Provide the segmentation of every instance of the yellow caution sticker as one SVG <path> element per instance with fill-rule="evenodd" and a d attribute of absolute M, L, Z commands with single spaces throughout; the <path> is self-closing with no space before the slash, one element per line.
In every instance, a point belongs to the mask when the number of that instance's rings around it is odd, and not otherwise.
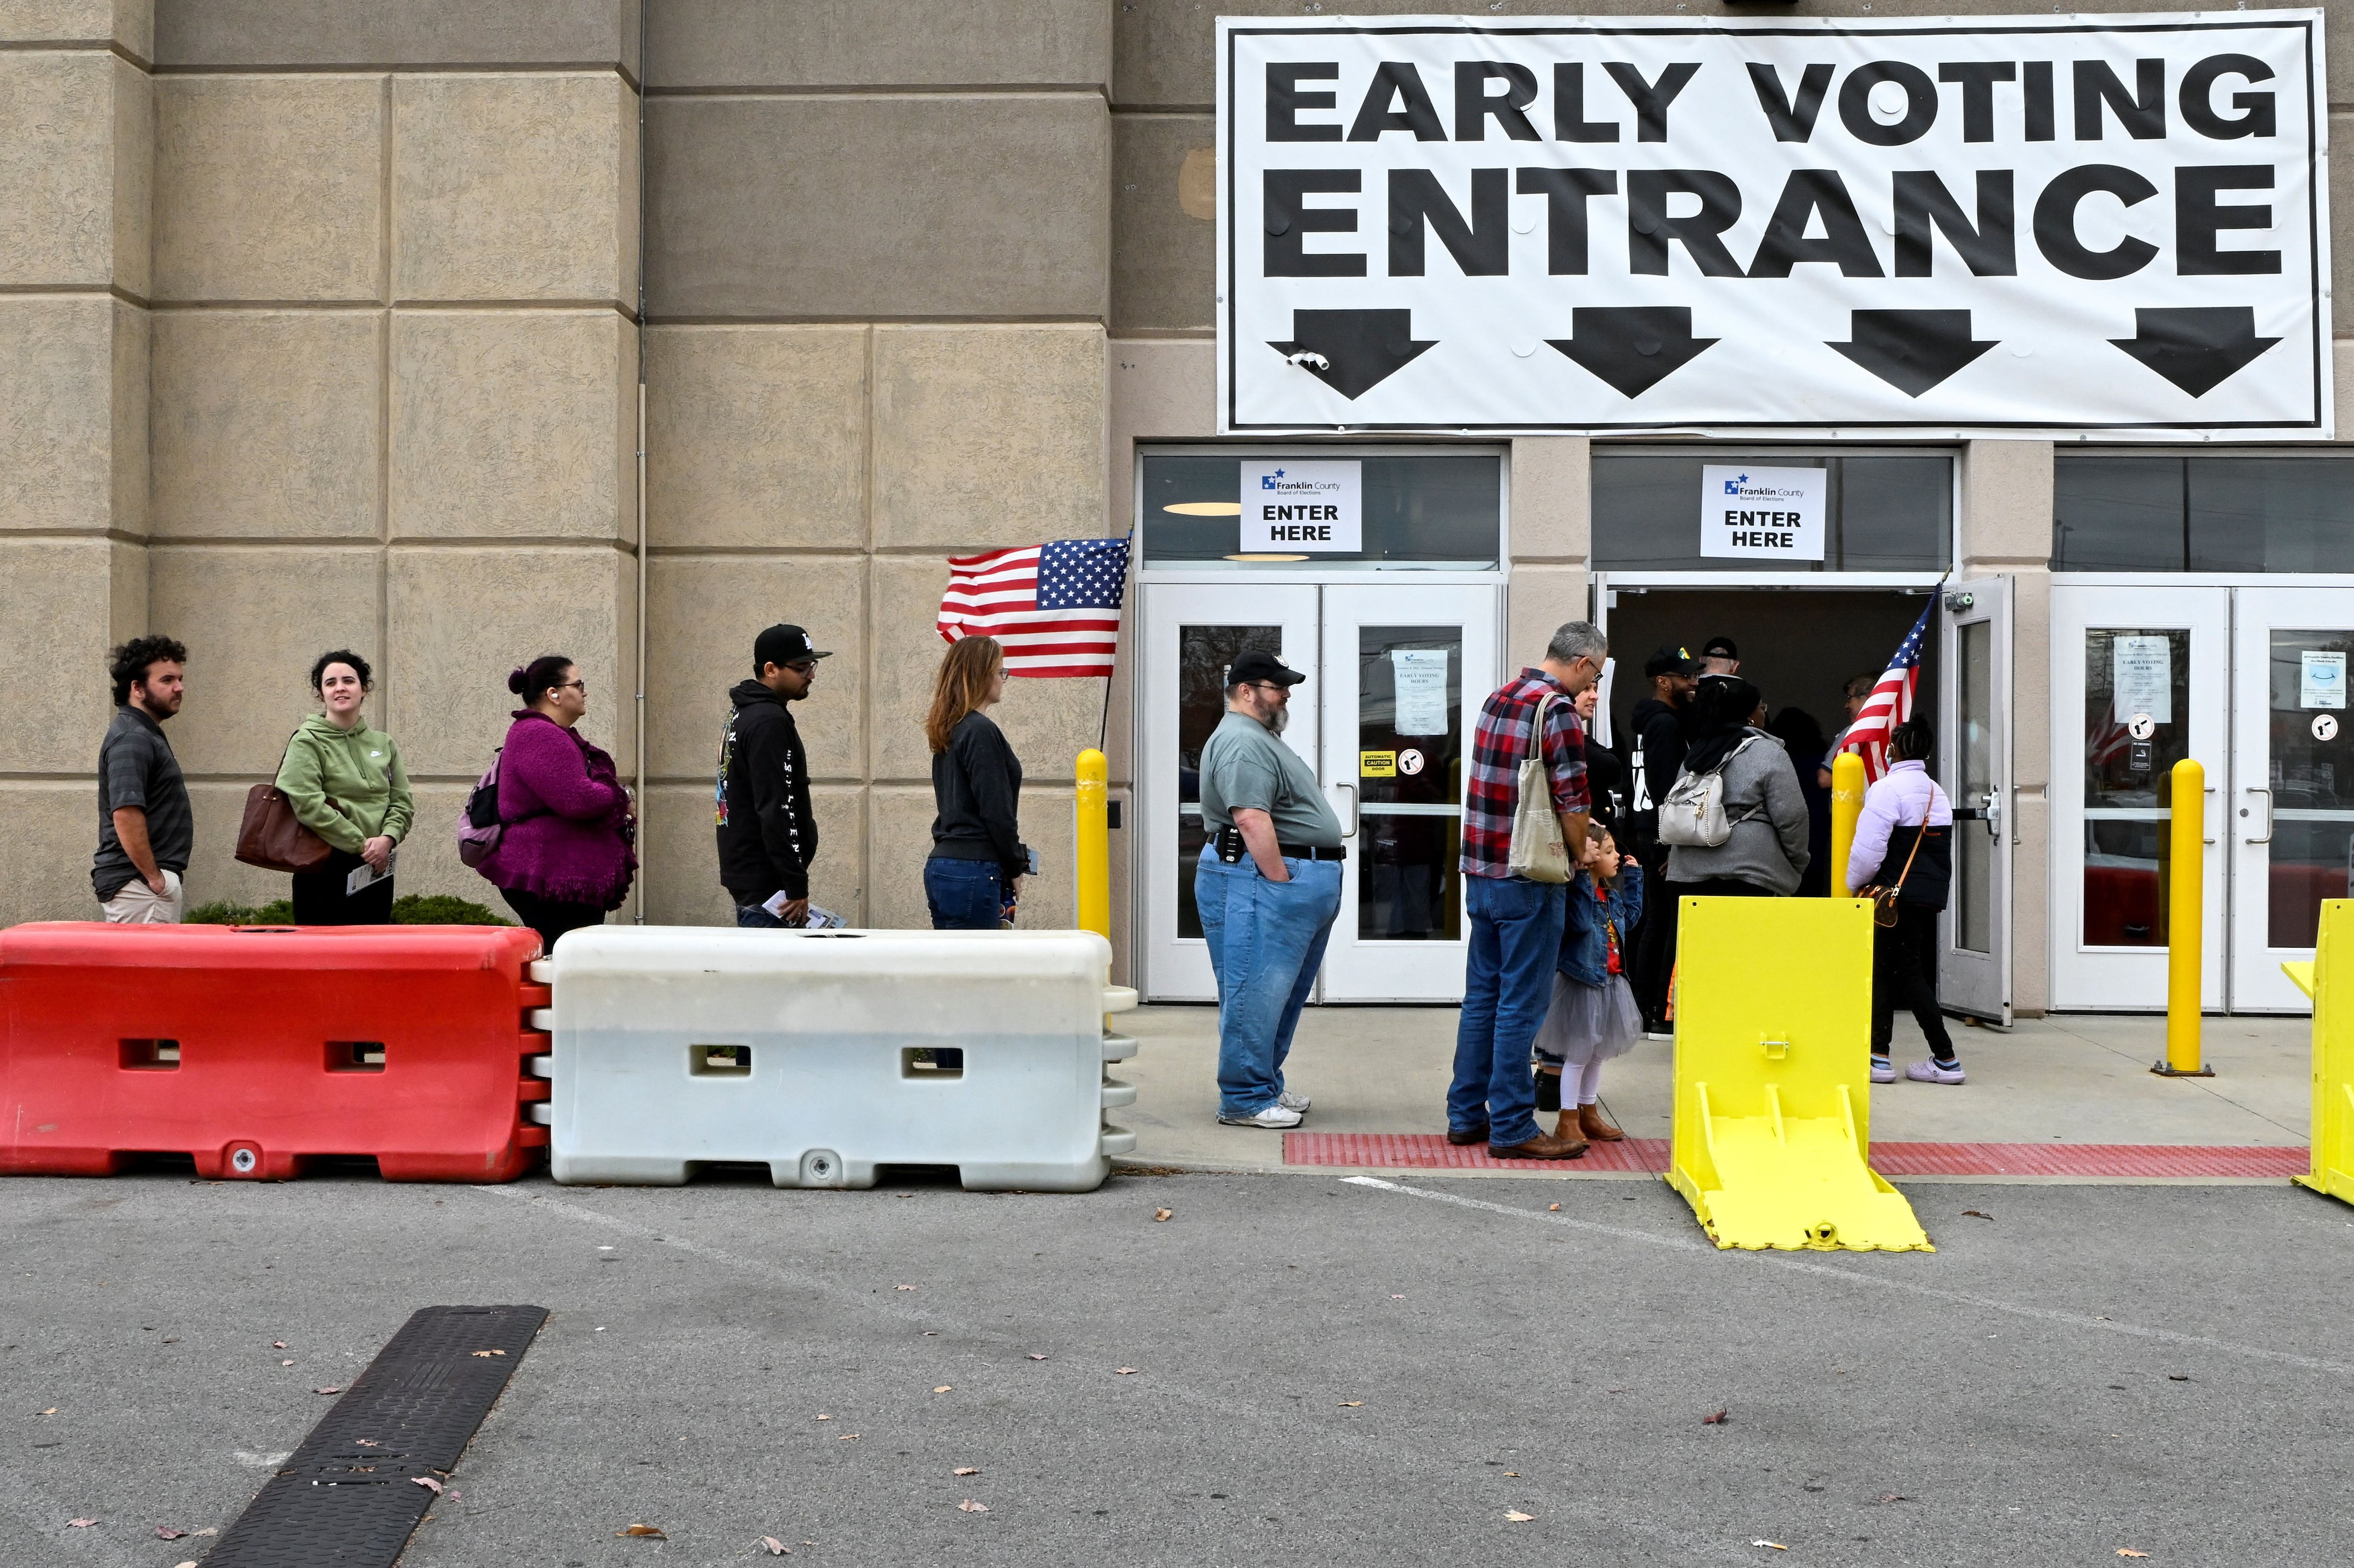
<path fill-rule="evenodd" d="M 1395 778 L 1398 772 L 1398 753 L 1393 750 L 1382 751 L 1367 750 L 1360 753 L 1360 777 L 1372 778 Z"/>

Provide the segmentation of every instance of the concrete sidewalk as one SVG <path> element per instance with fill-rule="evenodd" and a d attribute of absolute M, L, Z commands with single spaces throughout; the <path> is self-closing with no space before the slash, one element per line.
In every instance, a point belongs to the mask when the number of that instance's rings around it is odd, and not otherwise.
<path fill-rule="evenodd" d="M 2310 1103 L 2309 1018 L 2208 1018 L 2204 1047 L 2214 1078 L 2165 1079 L 2147 1070 L 2163 1053 L 2163 1018 L 2146 1015 L 2061 1015 L 2020 1022 L 2009 1032 L 1952 1025 L 1969 1081 L 1957 1088 L 1906 1082 L 1873 1087 L 1872 1135 L 1876 1142 L 2033 1143 L 2283 1146 L 2306 1142 Z M 1303 1132 L 1441 1134 L 1458 1013 L 1451 1008 L 1316 1007 L 1305 1012 L 1287 1073 L 1290 1085 L 1315 1099 Z M 1207 1170 L 1288 1170 L 1279 1133 L 1219 1125 L 1215 1114 L 1216 1011 L 1210 1006 L 1150 1006 L 1116 1018 L 1115 1026 L 1140 1040 L 1140 1054 L 1113 1074 L 1140 1086 L 1138 1103 L 1113 1118 L 1140 1135 L 1130 1163 Z M 1604 1069 L 1603 1104 L 1632 1139 L 1670 1137 L 1670 1044 L 1648 1041 Z M 1927 1048 L 1911 1020 L 1900 1017 L 1894 1052 L 1899 1064 L 1925 1058 Z"/>

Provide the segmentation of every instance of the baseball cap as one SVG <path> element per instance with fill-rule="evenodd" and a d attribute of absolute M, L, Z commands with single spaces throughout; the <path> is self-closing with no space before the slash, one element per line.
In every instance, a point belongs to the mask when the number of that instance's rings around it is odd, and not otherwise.
<path fill-rule="evenodd" d="M 757 674 L 769 663 L 789 666 L 798 662 L 832 656 L 831 652 L 815 650 L 806 630 L 799 625 L 778 623 L 758 633 L 754 645 L 754 670 Z"/>
<path fill-rule="evenodd" d="M 1739 656 L 1736 643 L 1730 637 L 1718 636 L 1712 639 L 1703 646 L 1702 657 L 1717 657 L 1738 660 Z"/>
<path fill-rule="evenodd" d="M 1240 654 L 1229 668 L 1226 683 L 1229 687 L 1241 683 L 1264 682 L 1289 687 L 1304 682 L 1308 676 L 1283 665 L 1274 655 L 1252 649 Z"/>
<path fill-rule="evenodd" d="M 1648 678 L 1665 674 L 1693 675 L 1698 671 L 1698 664 L 1682 647 L 1660 647 L 1645 662 L 1644 673 Z"/>

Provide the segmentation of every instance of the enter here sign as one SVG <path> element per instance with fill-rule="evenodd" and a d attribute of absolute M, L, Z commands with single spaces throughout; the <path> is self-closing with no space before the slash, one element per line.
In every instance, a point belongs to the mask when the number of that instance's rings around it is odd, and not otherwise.
<path fill-rule="evenodd" d="M 1246 554 L 1358 554 L 1362 548 L 1362 463 L 1357 461 L 1307 461 L 1270 459 L 1242 463 L 1240 550 Z"/>
<path fill-rule="evenodd" d="M 1825 558 L 1828 470 L 1821 468 L 1766 468 L 1750 465 L 1709 465 L 1702 468 L 1702 556 L 1819 562 Z"/>

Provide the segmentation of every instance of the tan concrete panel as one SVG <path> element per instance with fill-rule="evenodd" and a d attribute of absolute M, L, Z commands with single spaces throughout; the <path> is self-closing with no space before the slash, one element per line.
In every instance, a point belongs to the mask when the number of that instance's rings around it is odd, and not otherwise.
<path fill-rule="evenodd" d="M 1510 543 L 1513 562 L 1540 561 L 1584 565 L 1589 553 L 1591 530 L 1590 440 L 1584 438 L 1541 437 L 1516 439 L 1511 443 L 1510 493 Z"/>
<path fill-rule="evenodd" d="M 16 529 L 143 532 L 145 526 L 147 474 L 148 313 L 100 295 L 0 297 L 0 532 Z"/>
<path fill-rule="evenodd" d="M 866 543 L 865 497 L 868 332 L 864 326 L 656 327 L 647 334 L 649 537 L 659 548 L 688 546 L 859 549 Z"/>
<path fill-rule="evenodd" d="M 1588 620 L 1592 611 L 1588 575 L 1583 567 L 1551 565 L 1514 566 L 1507 587 L 1505 631 L 1501 652 L 1503 667 L 1513 672 L 1541 660 L 1553 630 L 1565 622 Z"/>
<path fill-rule="evenodd" d="M 876 556 L 873 577 L 872 748 L 874 777 L 929 786 L 931 754 L 922 728 L 946 647 L 936 630 L 937 613 L 948 574 L 944 560 Z M 1097 745 L 1107 683 L 1102 678 L 1019 678 L 1009 681 L 1006 699 L 993 715 L 1031 780 L 1069 780 L 1078 751 Z"/>
<path fill-rule="evenodd" d="M 385 81 L 380 76 L 168 76 L 158 79 L 155 225 L 156 286 L 163 299 L 187 301 L 377 301 L 383 292 Z"/>
<path fill-rule="evenodd" d="M 172 731 L 175 747 L 189 772 L 238 774 L 255 781 L 273 774 L 285 741 L 303 715 L 317 706 L 306 682 L 312 661 L 327 650 L 348 647 L 373 663 L 377 689 L 368 699 L 368 712 L 380 726 L 387 712 L 388 668 L 381 629 L 380 551 L 367 547 L 263 548 L 164 547 L 150 551 L 151 614 L 156 626 L 189 645 L 191 662 L 188 696 Z"/>
<path fill-rule="evenodd" d="M 718 880 L 712 783 L 665 785 L 650 789 L 651 803 L 645 813 L 647 918 L 650 924 L 734 925 L 734 904 Z M 860 786 L 819 787 L 811 800 L 819 829 L 820 851 L 810 879 L 812 901 L 842 916 L 853 927 L 865 924 L 866 791 Z"/>
<path fill-rule="evenodd" d="M 612 73 L 400 77 L 394 79 L 393 292 L 400 300 L 610 302 L 635 309 L 636 96 Z"/>
<path fill-rule="evenodd" d="M 654 557 L 649 570 L 649 768 L 654 777 L 710 779 L 715 775 L 718 738 L 731 708 L 726 693 L 750 674 L 752 641 L 759 630 L 780 620 L 806 626 L 820 649 L 829 650 L 810 697 L 791 705 L 815 779 L 856 779 L 864 777 L 865 563 L 859 557 L 728 556 Z"/>
<path fill-rule="evenodd" d="M 875 344 L 875 542 L 878 547 L 973 548 L 1095 535 L 1103 527 L 1106 426 L 1105 341 L 1099 327 L 1081 326 L 878 326 Z"/>
<path fill-rule="evenodd" d="M 1109 401 L 1107 482 L 1111 532 L 1126 533 L 1132 523 L 1137 441 L 1214 439 L 1216 435 L 1216 344 L 1209 340 L 1113 340 L 1107 344 Z"/>
<path fill-rule="evenodd" d="M 123 222 L 118 162 L 143 168 L 145 148 L 118 146 L 118 96 L 127 78 L 146 88 L 143 75 L 103 51 L 11 50 L 0 51 L 0 286 L 144 284 L 144 257 L 130 278 L 118 278 Z"/>
<path fill-rule="evenodd" d="M 10 842 L 9 874 L 0 878 L 0 927 L 37 920 L 94 920 L 102 917 L 90 884 L 90 867 L 98 839 L 95 782 L 0 781 L 0 821 L 6 821 Z M 90 733 L 89 766 L 94 767 L 99 732 Z"/>
<path fill-rule="evenodd" d="M 648 10 L 648 78 L 655 88 L 751 86 L 973 85 L 1066 85 L 1104 89 L 1109 80 L 1112 6 L 1102 0 L 802 0 L 785 12 L 769 0 L 693 0 L 687 4 L 660 4 Z"/>
<path fill-rule="evenodd" d="M 2052 556 L 2053 521 L 2053 445 L 2048 441 L 1987 440 L 1966 443 L 1961 468 L 1962 490 L 1959 536 L 1964 571 L 2025 566 L 2046 567 Z"/>
<path fill-rule="evenodd" d="M 153 242 L 156 101 L 154 80 L 140 67 L 117 58 L 114 62 L 114 184 L 113 243 L 116 286 L 144 302 L 154 292 Z"/>
<path fill-rule="evenodd" d="M 0 0 L 0 41 L 102 44 L 118 43 L 141 60 L 154 58 L 154 0 Z"/>
<path fill-rule="evenodd" d="M 476 778 L 501 742 L 515 704 L 505 684 L 510 671 L 542 654 L 565 654 L 578 664 L 588 689 L 589 710 L 580 733 L 615 757 L 625 777 L 631 773 L 635 574 L 631 557 L 612 548 L 544 547 L 394 548 L 387 562 L 387 718 L 412 774 Z"/>
<path fill-rule="evenodd" d="M 124 613 L 143 608 L 140 594 L 119 579 L 144 573 L 143 549 L 95 539 L 0 539 L 0 772 L 94 772 L 99 742 L 112 714 L 106 658 L 111 645 L 148 629 Z"/>
<path fill-rule="evenodd" d="M 379 531 L 379 447 L 384 321 L 379 312 L 163 312 L 154 319 L 152 525 L 158 535 L 189 537 L 323 536 L 376 539 Z"/>
<path fill-rule="evenodd" d="M 1113 116 L 1111 331 L 1116 334 L 1148 332 L 1214 330 L 1215 309 L 1215 130 L 1214 117 L 1204 114 L 1123 114 Z"/>
<path fill-rule="evenodd" d="M 391 326 L 390 525 L 393 537 L 563 536 L 629 540 L 635 538 L 635 329 L 615 312 L 591 310 L 534 312 L 395 312 Z"/>
<path fill-rule="evenodd" d="M 1097 93 L 1009 93 L 660 98 L 648 103 L 648 309 L 656 318 L 1102 317 L 1108 298 L 1110 117 Z"/>
<path fill-rule="evenodd" d="M 472 0 L 461 5 L 444 0 L 171 0 L 156 21 L 154 48 L 163 64 L 180 66 L 408 66 L 505 64 L 617 65 L 635 75 L 640 32 L 639 0 Z"/>

